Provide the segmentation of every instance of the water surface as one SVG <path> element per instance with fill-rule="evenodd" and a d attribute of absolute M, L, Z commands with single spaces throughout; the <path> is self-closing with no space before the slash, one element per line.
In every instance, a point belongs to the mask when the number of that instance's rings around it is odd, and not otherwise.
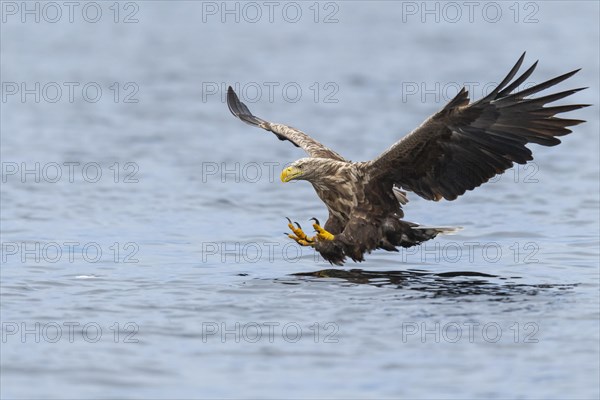
<path fill-rule="evenodd" d="M 472 23 L 465 8 L 458 20 L 437 2 L 439 20 L 422 13 L 420 2 L 368 2 L 320 3 L 316 23 L 314 3 L 298 3 L 303 16 L 295 23 L 279 4 L 270 23 L 266 7 L 256 23 L 251 9 L 227 3 L 240 14 L 222 17 L 221 2 L 121 2 L 117 22 L 110 3 L 101 3 L 103 17 L 93 24 L 76 12 L 72 23 L 65 8 L 60 22 L 35 21 L 7 13 L 1 29 L 3 100 L 1 104 L 2 208 L 2 398 L 317 398 L 599 398 L 598 253 L 599 241 L 598 4 L 594 2 L 540 2 L 517 10 L 502 2 L 498 21 L 476 8 Z M 300 127 L 351 160 L 370 160 L 441 107 L 463 84 L 471 85 L 472 98 L 480 98 L 490 83 L 499 81 L 525 49 L 528 63 L 541 60 L 531 84 L 583 66 L 583 70 L 559 88 L 590 86 L 571 101 L 595 105 L 571 114 L 588 121 L 554 149 L 533 145 L 535 165 L 513 170 L 453 202 L 430 203 L 411 195 L 405 218 L 428 225 L 463 226 L 463 231 L 399 253 L 373 252 L 364 263 L 336 269 L 285 239 L 286 215 L 308 226 L 310 217 L 326 218 L 325 210 L 307 183 L 281 184 L 277 178 L 283 165 L 304 155 L 297 148 L 233 119 L 224 103 L 223 90 L 233 83 L 256 115 Z M 39 95 L 9 95 L 8 81 L 32 90 L 40 83 Z M 62 87 L 62 96 L 54 103 L 56 86 Z"/>

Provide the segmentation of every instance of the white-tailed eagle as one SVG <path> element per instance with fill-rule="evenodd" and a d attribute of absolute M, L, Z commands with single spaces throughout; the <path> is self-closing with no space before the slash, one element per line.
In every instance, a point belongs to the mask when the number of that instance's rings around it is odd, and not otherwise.
<path fill-rule="evenodd" d="M 397 246 L 410 247 L 453 229 L 425 227 L 403 220 L 404 214 L 401 207 L 407 202 L 405 189 L 429 200 L 452 200 L 512 167 L 514 163 L 524 164 L 533 159 L 532 154 L 525 144 L 534 143 L 553 147 L 561 142 L 557 137 L 572 133 L 567 127 L 586 122 L 581 120 L 560 118 L 555 115 L 588 106 L 584 104 L 545 106 L 586 88 L 572 89 L 535 98 L 529 96 L 560 83 L 574 75 L 578 69 L 520 91 L 515 91 L 534 71 L 537 61 L 519 77 L 513 80 L 524 60 L 524 53 L 498 86 L 482 99 L 471 103 L 465 87 L 442 109 L 375 159 L 367 162 L 351 162 L 296 128 L 266 121 L 253 115 L 229 86 L 227 97 L 228 107 L 235 116 L 248 124 L 262 128 L 273 133 L 281 140 L 286 140 L 308 153 L 308 157 L 297 160 L 281 172 L 281 181 L 308 180 L 327 207 L 329 216 L 323 228 L 315 218 L 316 236 L 308 237 L 298 224 L 287 224 L 293 233 L 288 235 L 302 246 L 311 246 L 332 264 L 342 265 L 347 257 L 355 261 L 363 261 L 365 254 L 379 248 L 397 252 Z"/>

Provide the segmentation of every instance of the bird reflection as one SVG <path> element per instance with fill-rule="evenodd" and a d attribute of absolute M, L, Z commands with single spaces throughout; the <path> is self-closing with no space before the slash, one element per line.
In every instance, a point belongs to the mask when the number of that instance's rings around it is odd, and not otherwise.
<path fill-rule="evenodd" d="M 556 289 L 562 290 L 573 288 L 577 284 L 560 284 L 554 285 L 544 284 L 536 285 L 518 284 L 513 281 L 521 278 L 516 276 L 506 277 L 470 271 L 457 271 L 438 273 L 421 270 L 372 271 L 359 269 L 344 270 L 340 269 L 325 269 L 311 272 L 303 272 L 291 274 L 299 280 L 286 280 L 280 283 L 293 284 L 299 284 L 303 281 L 318 281 L 324 278 L 337 278 L 352 284 L 366 284 L 374 286 L 401 289 L 415 291 L 415 296 L 419 291 L 421 296 L 432 297 L 440 297 L 474 295 L 486 295 L 495 296 L 499 300 L 516 294 L 527 295 L 537 295 L 541 290 Z"/>

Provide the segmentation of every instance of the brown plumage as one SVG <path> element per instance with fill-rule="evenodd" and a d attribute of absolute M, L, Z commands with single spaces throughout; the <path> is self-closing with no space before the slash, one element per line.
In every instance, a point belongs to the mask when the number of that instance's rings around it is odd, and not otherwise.
<path fill-rule="evenodd" d="M 400 219 L 404 216 L 401 206 L 407 202 L 405 193 L 398 188 L 411 191 L 428 200 L 452 200 L 512 167 L 514 163 L 523 164 L 533 159 L 531 151 L 524 145 L 532 143 L 553 147 L 561 142 L 557 137 L 572 133 L 566 128 L 586 121 L 560 118 L 555 115 L 588 106 L 581 104 L 543 107 L 548 104 L 573 94 L 585 88 L 569 90 L 536 98 L 530 96 L 555 85 L 574 75 L 578 70 L 570 72 L 518 92 L 513 91 L 534 72 L 537 61 L 519 77 L 514 79 L 524 59 L 524 52 L 504 80 L 486 97 L 471 103 L 464 88 L 442 109 L 375 159 L 368 162 L 350 162 L 297 129 L 285 125 L 268 122 L 254 116 L 229 87 L 227 100 L 230 111 L 242 121 L 272 132 L 281 140 L 287 140 L 306 151 L 310 157 L 298 160 L 291 165 L 294 175 L 290 178 L 310 181 L 321 199 L 326 205 L 330 214 L 324 228 L 335 236 L 333 240 L 315 240 L 313 246 L 322 256 L 333 264 L 342 265 L 347 256 L 356 261 L 364 261 L 364 254 L 378 248 L 397 252 L 396 246 L 410 247 L 454 229 L 444 228 L 426 228 Z"/>

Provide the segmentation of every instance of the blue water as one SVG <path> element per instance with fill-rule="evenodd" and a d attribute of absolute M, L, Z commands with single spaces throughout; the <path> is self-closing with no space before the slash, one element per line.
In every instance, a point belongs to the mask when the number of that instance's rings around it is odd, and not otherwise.
<path fill-rule="evenodd" d="M 2 172 L 1 197 L 1 397 L 15 398 L 599 398 L 599 384 L 599 21 L 598 2 L 477 3 L 472 10 L 462 3 L 380 2 L 278 2 L 271 7 L 262 3 L 137 1 L 126 3 L 77 4 L 70 20 L 69 7 L 29 3 L 3 2 L 0 31 L 2 96 L 0 113 Z M 349 263 L 338 270 L 283 237 L 288 216 L 308 227 L 311 216 L 326 219 L 325 209 L 307 183 L 280 184 L 279 171 L 303 152 L 231 117 L 223 94 L 230 83 L 258 116 L 299 127 L 351 160 L 370 160 L 443 106 L 463 84 L 469 86 L 472 98 L 481 98 L 526 49 L 526 64 L 541 60 L 528 85 L 580 67 L 584 69 L 559 88 L 590 87 L 567 101 L 594 104 L 570 115 L 587 121 L 553 149 L 532 145 L 535 159 L 531 167 L 519 167 L 453 202 L 431 203 L 410 194 L 405 218 L 428 225 L 463 226 L 462 231 L 398 253 L 374 252 L 361 264 Z"/>

